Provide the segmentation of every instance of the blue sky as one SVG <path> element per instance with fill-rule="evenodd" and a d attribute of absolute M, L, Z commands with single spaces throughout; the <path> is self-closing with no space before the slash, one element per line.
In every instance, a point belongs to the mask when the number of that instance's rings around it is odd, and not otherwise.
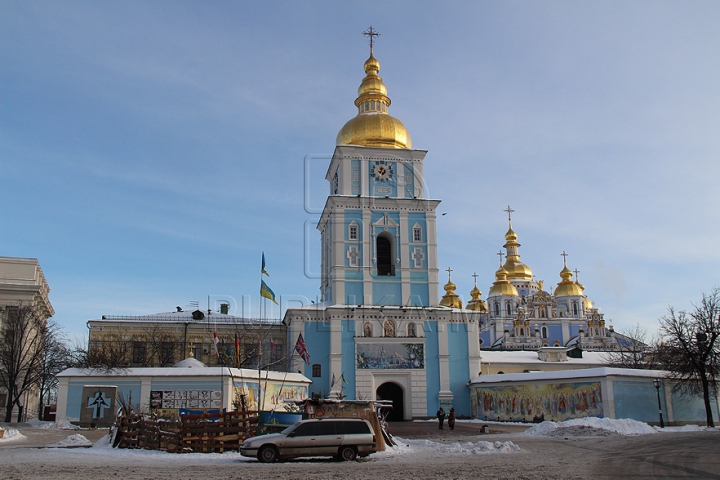
<path fill-rule="evenodd" d="M 547 286 L 559 282 L 563 249 L 590 297 L 619 330 L 638 323 L 653 331 L 669 304 L 683 310 L 720 282 L 720 223 L 718 183 L 720 176 L 720 2 L 181 2 L 21 2 L 1 0 L 0 11 L 0 255 L 38 258 L 49 282 L 57 319 L 74 336 L 86 333 L 85 321 L 107 315 L 154 313 L 231 298 L 236 314 L 258 315 L 260 253 L 265 250 L 270 286 L 287 306 L 315 299 L 319 292 L 319 237 L 313 226 L 329 189 L 323 177 L 339 128 L 357 112 L 353 104 L 369 48 L 361 32 L 371 25 L 382 33 L 375 50 L 392 103 L 390 113 L 405 122 L 416 148 L 429 150 L 425 164 L 428 197 L 441 199 L 438 233 L 440 268 L 452 267 L 459 294 L 468 299 L 475 271 L 484 297 L 492 283 L 507 226 L 505 207 L 511 204 L 522 259 Z"/>

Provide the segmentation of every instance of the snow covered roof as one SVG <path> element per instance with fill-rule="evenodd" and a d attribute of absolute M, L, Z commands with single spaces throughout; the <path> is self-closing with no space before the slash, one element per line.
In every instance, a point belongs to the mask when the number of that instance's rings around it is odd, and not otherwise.
<path fill-rule="evenodd" d="M 207 366 L 203 363 L 193 357 L 188 357 L 173 365 L 174 368 L 207 368 Z"/>
<path fill-rule="evenodd" d="M 598 352 L 582 351 L 583 358 L 574 358 L 568 357 L 567 361 L 559 362 L 547 362 L 539 360 L 537 351 L 509 351 L 487 350 L 480 350 L 482 364 L 531 364 L 546 365 L 550 364 L 557 365 L 604 365 L 608 363 L 608 352 Z"/>
<path fill-rule="evenodd" d="M 595 377 L 620 376 L 652 378 L 665 378 L 666 372 L 654 370 L 628 369 L 621 368 L 602 367 L 598 368 L 581 369 L 541 372 L 503 374 L 483 375 L 473 378 L 469 384 L 479 384 L 536 381 L 543 381 L 563 379 L 571 379 Z"/>
<path fill-rule="evenodd" d="M 89 320 L 93 322 L 112 321 L 133 322 L 131 321 L 144 322 L 150 321 L 159 322 L 199 322 L 241 324 L 276 324 L 281 321 L 278 319 L 265 319 L 241 317 L 223 313 L 197 309 L 193 311 L 189 310 L 177 311 L 135 316 L 117 315 L 103 315 L 101 319 Z"/>
<path fill-rule="evenodd" d="M 271 380 L 301 383 L 313 383 L 310 379 L 301 374 L 297 373 L 270 371 L 251 369 L 242 369 L 223 367 L 187 368 L 162 367 L 154 368 L 120 368 L 110 371 L 98 369 L 83 369 L 73 368 L 67 369 L 57 375 L 57 377 L 71 377 L 92 380 L 101 378 L 105 380 L 116 377 L 218 377 L 223 376 L 228 377 L 232 376 L 236 380 L 257 380 L 259 374 L 261 380 Z"/>

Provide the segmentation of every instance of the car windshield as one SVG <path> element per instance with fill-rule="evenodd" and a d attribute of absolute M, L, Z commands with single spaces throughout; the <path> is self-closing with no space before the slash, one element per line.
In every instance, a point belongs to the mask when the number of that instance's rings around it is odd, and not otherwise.
<path fill-rule="evenodd" d="M 287 427 L 279 433 L 283 434 L 287 434 L 290 432 L 301 423 L 303 422 L 299 421 L 295 423 L 294 424 Z"/>

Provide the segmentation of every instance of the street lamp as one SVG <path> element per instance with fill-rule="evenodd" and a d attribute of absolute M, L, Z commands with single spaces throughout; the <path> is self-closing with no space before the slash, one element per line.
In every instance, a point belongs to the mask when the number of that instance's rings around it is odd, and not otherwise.
<path fill-rule="evenodd" d="M 656 389 L 657 394 L 658 404 L 660 423 L 660 427 L 664 429 L 664 423 L 663 416 L 659 391 L 661 382 L 661 381 L 657 378 L 653 380 L 653 384 Z"/>

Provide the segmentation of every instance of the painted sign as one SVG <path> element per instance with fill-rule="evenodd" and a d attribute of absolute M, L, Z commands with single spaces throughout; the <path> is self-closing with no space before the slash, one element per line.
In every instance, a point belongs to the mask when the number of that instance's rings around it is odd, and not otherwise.
<path fill-rule="evenodd" d="M 603 408 L 601 387 L 599 382 L 589 382 L 585 383 L 557 383 L 522 385 L 474 386 L 471 395 L 472 407 L 478 418 L 488 420 L 528 422 L 557 421 L 590 416 L 603 417 Z"/>
<path fill-rule="evenodd" d="M 271 410 L 277 407 L 285 407 L 285 400 L 302 400 L 308 397 L 308 385 L 292 385 L 270 382 L 263 382 L 262 390 L 261 394 L 263 398 L 260 404 L 261 410 Z M 236 381 L 234 384 L 234 400 L 236 409 L 241 409 L 241 395 L 244 395 L 245 401 L 245 408 L 248 410 L 258 410 L 258 393 L 259 387 L 258 382 L 244 381 Z"/>
<path fill-rule="evenodd" d="M 366 343 L 356 343 L 357 353 L 357 369 L 379 369 L 383 370 L 392 369 L 424 369 L 424 344 L 420 343 L 384 343 L 380 344 Z"/>
<path fill-rule="evenodd" d="M 150 407 L 152 409 L 201 409 L 218 409 L 222 408 L 222 390 L 156 390 L 151 392 Z"/>

